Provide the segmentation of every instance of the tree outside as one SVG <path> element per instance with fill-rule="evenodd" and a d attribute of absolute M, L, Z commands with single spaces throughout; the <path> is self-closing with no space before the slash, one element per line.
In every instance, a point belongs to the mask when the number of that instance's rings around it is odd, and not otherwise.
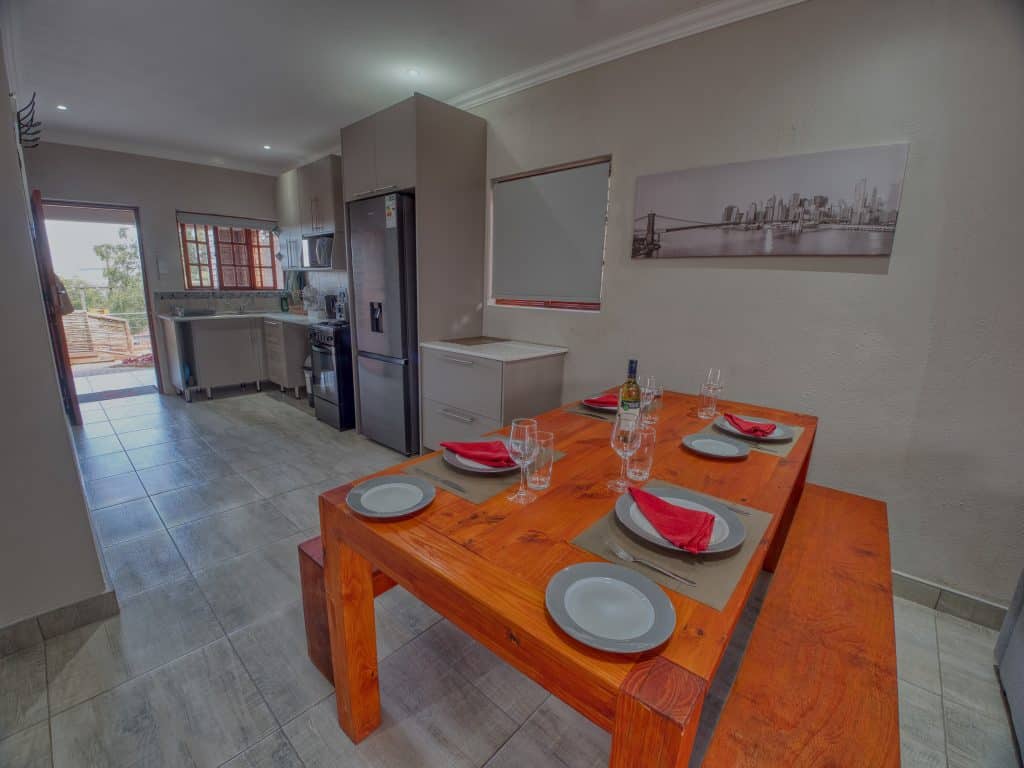
<path fill-rule="evenodd" d="M 61 277 L 76 310 L 87 310 L 91 312 L 102 312 L 125 317 L 133 334 L 143 331 L 147 326 L 145 299 L 138 244 L 131 228 L 123 227 L 118 230 L 118 242 L 94 245 L 93 250 L 102 263 L 102 273 L 107 286 L 94 285 L 79 277 Z"/>

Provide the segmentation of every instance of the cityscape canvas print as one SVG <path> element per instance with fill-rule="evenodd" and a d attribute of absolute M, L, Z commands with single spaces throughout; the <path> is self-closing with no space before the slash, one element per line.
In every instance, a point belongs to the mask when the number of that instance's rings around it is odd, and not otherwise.
<path fill-rule="evenodd" d="M 883 146 L 848 149 L 699 168 L 642 176 L 637 179 L 632 257 L 637 259 L 730 256 L 890 256 L 898 217 L 909 144 L 903 143 Z"/>

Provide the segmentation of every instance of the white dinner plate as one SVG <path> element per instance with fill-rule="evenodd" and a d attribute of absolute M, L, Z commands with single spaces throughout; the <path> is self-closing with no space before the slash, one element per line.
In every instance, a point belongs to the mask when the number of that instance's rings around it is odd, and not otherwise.
<path fill-rule="evenodd" d="M 510 467 L 492 467 L 487 465 L 461 456 L 447 448 L 443 448 L 442 460 L 450 466 L 458 470 L 475 474 L 504 474 L 520 470 L 517 464 Z M 507 439 L 502 439 L 502 442 L 507 446 Z"/>
<path fill-rule="evenodd" d="M 345 500 L 348 506 L 362 516 L 375 519 L 394 519 L 404 517 L 419 511 L 429 505 L 436 495 L 435 487 L 430 483 L 420 478 L 400 474 L 373 478 L 351 489 Z"/>
<path fill-rule="evenodd" d="M 681 443 L 694 452 L 708 457 L 720 459 L 742 459 L 747 457 L 751 450 L 750 446 L 728 438 L 718 436 L 708 433 L 696 433 L 684 437 Z"/>
<path fill-rule="evenodd" d="M 714 426 L 730 435 L 747 440 L 770 442 L 785 442 L 793 439 L 794 431 L 789 427 L 767 419 L 737 414 L 733 414 L 741 418 L 755 423 L 776 424 L 776 428 L 771 435 L 762 437 L 744 434 L 725 419 L 724 415 L 717 418 L 714 422 Z"/>
<path fill-rule="evenodd" d="M 716 517 L 708 548 L 701 554 L 717 554 L 730 551 L 741 545 L 745 539 L 746 530 L 738 515 L 723 503 L 702 498 L 682 488 L 670 487 L 650 487 L 643 489 L 671 504 L 709 513 Z M 615 508 L 616 519 L 629 531 L 640 538 L 658 547 L 679 553 L 687 552 L 663 537 L 646 518 L 637 506 L 630 493 L 626 492 L 618 498 Z"/>

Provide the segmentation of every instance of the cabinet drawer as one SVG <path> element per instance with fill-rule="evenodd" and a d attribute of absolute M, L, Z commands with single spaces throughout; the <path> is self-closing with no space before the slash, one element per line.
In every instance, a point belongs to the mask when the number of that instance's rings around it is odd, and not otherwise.
<path fill-rule="evenodd" d="M 502 389 L 502 366 L 500 362 L 461 354 L 426 348 L 422 350 L 422 385 L 424 397 L 500 422 Z"/>
<path fill-rule="evenodd" d="M 473 441 L 500 427 L 498 421 L 480 416 L 465 410 L 424 398 L 422 417 L 424 447 L 431 450 L 437 450 L 441 441 Z"/>

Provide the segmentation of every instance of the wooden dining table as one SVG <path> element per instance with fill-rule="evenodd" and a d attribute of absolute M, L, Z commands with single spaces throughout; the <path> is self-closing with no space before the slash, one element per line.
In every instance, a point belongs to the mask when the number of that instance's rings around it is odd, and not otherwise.
<path fill-rule="evenodd" d="M 721 402 L 720 408 L 804 428 L 786 457 L 753 451 L 742 462 L 702 458 L 681 445 L 681 439 L 708 426 L 697 415 L 697 397 L 666 391 L 657 430 L 653 478 L 767 512 L 772 519 L 723 611 L 666 589 L 678 619 L 671 638 L 659 649 L 638 655 L 618 655 L 589 648 L 568 636 L 550 619 L 545 607 L 545 589 L 551 577 L 566 566 L 600 559 L 570 542 L 613 508 L 616 496 L 605 483 L 618 474 L 620 460 L 610 447 L 611 423 L 560 408 L 537 416 L 538 428 L 555 433 L 556 449 L 567 454 L 555 464 L 551 486 L 529 505 L 512 503 L 503 492 L 481 504 L 471 503 L 440 486 L 433 502 L 415 516 L 387 522 L 361 518 L 346 505 L 347 492 L 366 477 L 319 496 L 334 677 L 339 724 L 355 743 L 367 737 L 381 722 L 374 612 L 374 578 L 389 577 L 485 646 L 612 735 L 611 766 L 663 768 L 687 765 L 703 701 L 760 570 L 774 570 L 805 481 L 817 425 L 816 417 L 748 404 Z M 397 474 L 428 457 L 420 456 L 376 474 Z"/>

